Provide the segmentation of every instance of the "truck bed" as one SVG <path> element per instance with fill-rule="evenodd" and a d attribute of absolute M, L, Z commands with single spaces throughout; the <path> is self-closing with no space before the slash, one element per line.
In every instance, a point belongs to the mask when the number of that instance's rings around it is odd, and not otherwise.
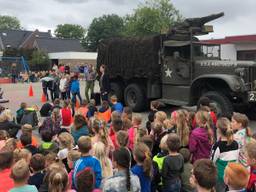
<path fill-rule="evenodd" d="M 128 38 L 113 38 L 102 41 L 98 47 L 98 53 L 97 64 L 98 68 L 101 64 L 105 64 L 107 67 L 107 72 L 111 78 L 121 77 L 124 79 L 138 78 L 142 78 L 159 79 L 160 77 L 159 53 L 161 42 L 161 35 L 152 36 L 139 38 L 140 37 Z"/>

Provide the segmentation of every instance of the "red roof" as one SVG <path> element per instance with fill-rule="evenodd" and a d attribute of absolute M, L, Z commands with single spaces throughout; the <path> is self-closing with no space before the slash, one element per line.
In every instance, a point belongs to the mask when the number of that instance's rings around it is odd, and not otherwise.
<path fill-rule="evenodd" d="M 222 39 L 218 39 L 202 40 L 201 42 L 207 43 L 218 44 L 226 44 L 237 43 L 241 43 L 256 42 L 256 35 L 240 35 L 238 36 L 228 36 Z"/>

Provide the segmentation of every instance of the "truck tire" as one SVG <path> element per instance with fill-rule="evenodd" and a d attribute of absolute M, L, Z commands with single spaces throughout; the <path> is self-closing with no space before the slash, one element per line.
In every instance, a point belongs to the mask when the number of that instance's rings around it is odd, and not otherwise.
<path fill-rule="evenodd" d="M 217 117 L 223 116 L 227 116 L 228 117 L 232 116 L 234 109 L 232 104 L 228 98 L 224 95 L 218 92 L 214 91 L 211 91 L 207 92 L 202 96 L 207 97 L 208 97 L 215 106 L 217 111 Z"/>
<path fill-rule="evenodd" d="M 111 97 L 112 95 L 116 95 L 118 99 L 118 101 L 123 102 L 123 88 L 121 84 L 116 82 L 111 82 L 110 84 L 111 90 L 109 96 Z"/>
<path fill-rule="evenodd" d="M 131 107 L 133 111 L 138 112 L 143 111 L 146 107 L 147 103 L 145 95 L 142 87 L 136 84 L 131 84 L 126 87 L 124 96 L 125 98 L 125 104 L 130 107 Z"/>

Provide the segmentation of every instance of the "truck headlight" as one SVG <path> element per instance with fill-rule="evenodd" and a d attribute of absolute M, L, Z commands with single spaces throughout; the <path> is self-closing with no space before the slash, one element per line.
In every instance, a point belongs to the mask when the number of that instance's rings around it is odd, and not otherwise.
<path fill-rule="evenodd" d="M 244 77 L 245 75 L 245 68 L 238 68 L 236 69 L 235 70 L 235 74 L 241 77 Z"/>

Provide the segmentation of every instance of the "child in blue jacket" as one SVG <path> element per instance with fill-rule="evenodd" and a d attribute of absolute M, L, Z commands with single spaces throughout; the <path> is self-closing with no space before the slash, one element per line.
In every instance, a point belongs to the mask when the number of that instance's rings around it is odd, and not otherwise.
<path fill-rule="evenodd" d="M 87 136 L 81 136 L 78 141 L 78 146 L 80 153 L 81 151 L 81 155 L 80 159 L 77 160 L 74 165 L 74 172 L 72 178 L 72 183 L 74 188 L 77 189 L 77 175 L 79 175 L 79 172 L 83 171 L 84 169 L 89 167 L 90 168 L 94 171 L 95 179 L 95 187 L 93 188 L 100 188 L 102 177 L 102 171 L 101 166 L 99 160 L 94 157 L 90 155 L 89 151 L 92 149 L 92 145 L 91 138 Z"/>
<path fill-rule="evenodd" d="M 80 101 L 81 104 L 82 100 L 80 92 L 80 84 L 78 79 L 78 75 L 75 75 L 71 81 L 71 84 L 70 91 L 72 95 L 72 100 L 71 98 L 72 104 L 72 115 L 73 117 L 75 113 L 76 97 L 77 95 Z"/>

